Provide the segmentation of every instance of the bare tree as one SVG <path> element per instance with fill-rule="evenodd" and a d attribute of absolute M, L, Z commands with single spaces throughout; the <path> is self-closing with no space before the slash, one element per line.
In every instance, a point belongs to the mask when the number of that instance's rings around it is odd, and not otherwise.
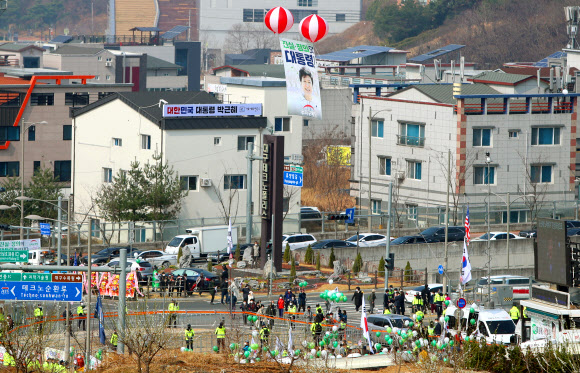
<path fill-rule="evenodd" d="M 288 209 L 284 212 L 283 219 L 285 219 L 288 214 L 290 210 L 290 205 L 291 207 L 294 202 L 295 198 L 300 190 L 300 188 L 286 185 L 284 185 L 283 192 L 283 198 L 284 200 L 288 200 Z"/>
<path fill-rule="evenodd" d="M 237 53 L 242 54 L 251 49 L 262 49 L 269 48 L 271 49 L 279 47 L 278 40 L 273 33 L 266 29 L 262 23 L 258 24 L 250 23 L 239 23 L 233 25 L 226 37 L 223 49 L 229 53 Z"/>
<path fill-rule="evenodd" d="M 225 224 L 229 223 L 230 218 L 234 219 L 233 220 L 232 224 L 235 223 L 235 219 L 237 216 L 239 208 L 239 198 L 238 189 L 230 187 L 227 189 L 221 190 L 220 186 L 224 184 L 224 180 L 227 175 L 223 175 L 220 179 L 217 187 L 215 183 L 212 183 L 212 188 L 216 197 L 218 201 L 218 205 L 220 212 Z"/>
<path fill-rule="evenodd" d="M 545 159 L 540 155 L 530 160 L 526 155 L 518 151 L 517 153 L 522 161 L 524 172 L 524 181 L 525 185 L 522 191 L 518 184 L 518 191 L 524 193 L 529 196 L 524 198 L 524 202 L 531 215 L 529 221 L 536 221 L 538 217 L 538 214 L 546 197 L 546 192 L 548 187 L 548 183 L 542 183 L 540 179 L 541 175 L 532 172 L 532 165 L 541 165 Z"/>

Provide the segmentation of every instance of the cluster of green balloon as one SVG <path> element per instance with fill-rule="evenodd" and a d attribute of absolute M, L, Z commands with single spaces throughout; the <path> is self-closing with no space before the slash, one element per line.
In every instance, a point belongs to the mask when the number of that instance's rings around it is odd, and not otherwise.
<path fill-rule="evenodd" d="M 271 351 L 270 352 L 270 353 L 272 357 L 276 357 L 279 353 L 278 350 L 273 350 Z"/>
<path fill-rule="evenodd" d="M 297 350 L 294 351 L 295 356 L 299 356 L 301 352 L 298 348 Z"/>
<path fill-rule="evenodd" d="M 251 322 L 256 322 L 258 320 L 258 316 L 250 315 L 246 318 Z"/>
<path fill-rule="evenodd" d="M 320 294 L 320 298 L 326 300 L 328 300 L 336 302 L 345 302 L 349 299 L 342 293 L 340 293 L 333 290 L 331 291 L 325 290 L 324 292 Z"/>
<path fill-rule="evenodd" d="M 475 319 L 471 318 L 473 319 L 470 319 L 470 323 L 471 325 L 475 325 L 476 322 Z"/>
<path fill-rule="evenodd" d="M 302 281 L 298 283 L 299 287 L 306 287 L 308 284 L 308 282 L 306 281 Z"/>
<path fill-rule="evenodd" d="M 445 300 L 445 305 L 448 306 L 449 306 L 450 302 L 449 300 Z"/>
<path fill-rule="evenodd" d="M 231 343 L 229 347 L 230 347 L 230 351 L 231 349 L 232 351 L 238 348 L 239 348 L 239 344 L 235 343 Z"/>
<path fill-rule="evenodd" d="M 99 360 L 103 359 L 102 358 L 102 349 L 99 349 L 96 354 L 95 357 Z"/>
<path fill-rule="evenodd" d="M 250 351 L 245 351 L 244 353 L 244 357 L 249 358 L 250 354 Z"/>

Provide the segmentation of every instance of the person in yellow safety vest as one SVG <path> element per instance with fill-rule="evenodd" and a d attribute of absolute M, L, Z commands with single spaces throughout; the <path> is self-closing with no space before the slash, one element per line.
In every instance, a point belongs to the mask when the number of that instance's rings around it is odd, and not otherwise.
<path fill-rule="evenodd" d="M 435 336 L 434 330 L 435 331 L 434 323 L 432 320 L 429 324 L 428 329 L 428 336 L 431 337 Z"/>
<path fill-rule="evenodd" d="M 529 318 L 528 317 L 526 312 L 527 308 L 527 306 L 524 306 L 522 310 L 522 317 L 525 319 Z"/>
<path fill-rule="evenodd" d="M 3 358 L 3 365 L 6 366 L 15 366 L 15 359 L 7 352 L 5 352 Z"/>
<path fill-rule="evenodd" d="M 443 310 L 443 304 L 445 300 L 445 298 L 442 294 L 440 290 L 434 297 L 434 301 L 436 305 L 437 318 L 440 318 Z"/>
<path fill-rule="evenodd" d="M 167 327 L 171 328 L 173 323 L 173 327 L 177 329 L 177 314 L 174 312 L 179 311 L 179 306 L 175 299 L 172 299 L 171 303 L 169 304 L 168 309 L 170 313 L 169 318 L 169 326 Z"/>
<path fill-rule="evenodd" d="M 295 314 L 297 311 L 297 307 L 295 303 L 291 301 L 288 307 L 288 313 L 291 313 L 290 318 L 291 320 L 295 320 L 296 319 L 296 315 Z M 291 327 L 294 328 L 294 323 L 291 322 Z"/>
<path fill-rule="evenodd" d="M 391 312 L 389 308 L 385 308 L 383 312 L 383 314 L 391 314 Z"/>
<path fill-rule="evenodd" d="M 39 322 L 38 327 L 38 332 L 41 333 L 42 331 L 43 311 L 41 304 L 38 304 L 36 308 L 34 310 L 34 315 L 36 322 Z"/>
<path fill-rule="evenodd" d="M 342 340 L 346 342 L 346 330 L 347 324 L 343 321 L 345 320 L 341 320 L 339 326 L 340 335 L 342 336 Z"/>
<path fill-rule="evenodd" d="M 187 328 L 184 333 L 185 335 L 186 345 L 186 349 L 191 350 L 189 351 L 193 350 L 193 342 L 195 334 L 194 330 L 192 329 L 190 323 L 189 325 L 188 323 Z"/>
<path fill-rule="evenodd" d="M 509 312 L 511 318 L 515 324 L 517 324 L 519 320 L 520 316 L 520 312 L 515 302 Z"/>
<path fill-rule="evenodd" d="M 215 333 L 217 337 L 217 343 L 218 351 L 224 351 L 220 349 L 223 348 L 225 351 L 225 345 L 226 329 L 224 325 L 224 324 L 223 320 L 216 329 Z"/>
<path fill-rule="evenodd" d="M 265 323 L 262 322 L 262 327 L 259 333 L 261 343 L 261 347 L 267 346 L 268 344 L 270 332 L 270 330 Z"/>
<path fill-rule="evenodd" d="M 316 313 L 323 313 L 323 311 L 322 307 L 318 304 L 316 306 Z"/>
<path fill-rule="evenodd" d="M 424 320 L 424 315 L 423 311 L 419 310 L 415 313 L 416 317 L 416 322 L 417 326 L 422 326 L 422 320 Z"/>
<path fill-rule="evenodd" d="M 413 299 L 412 304 L 413 312 L 416 312 L 423 309 L 423 300 L 420 296 L 420 293 L 417 293 Z"/>
<path fill-rule="evenodd" d="M 311 330 L 313 337 L 314 342 L 317 346 L 320 341 L 321 336 L 322 332 L 322 326 L 320 322 L 314 322 L 311 326 Z"/>
<path fill-rule="evenodd" d="M 111 336 L 110 342 L 112 346 L 116 349 L 118 345 L 118 335 L 116 331 L 117 330 L 114 330 Z"/>
<path fill-rule="evenodd" d="M 77 313 L 78 317 L 81 317 L 78 320 L 78 329 L 80 330 L 82 324 L 83 331 L 86 331 L 86 322 L 85 307 L 84 302 L 81 302 L 79 306 L 77 306 Z"/>

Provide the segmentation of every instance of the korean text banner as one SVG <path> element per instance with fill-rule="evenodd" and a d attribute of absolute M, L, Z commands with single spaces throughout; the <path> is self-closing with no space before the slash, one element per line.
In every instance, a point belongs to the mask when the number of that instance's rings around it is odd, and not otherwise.
<path fill-rule="evenodd" d="M 280 39 L 282 55 L 284 62 L 286 80 L 288 113 L 290 115 L 298 115 L 321 120 L 322 116 L 320 92 L 315 56 L 313 46 L 309 43 L 284 39 Z"/>
<path fill-rule="evenodd" d="M 205 117 L 210 116 L 244 116 L 248 115 L 255 116 L 262 116 L 262 104 L 185 104 L 183 105 L 163 105 L 163 117 L 190 117 L 201 116 Z"/>

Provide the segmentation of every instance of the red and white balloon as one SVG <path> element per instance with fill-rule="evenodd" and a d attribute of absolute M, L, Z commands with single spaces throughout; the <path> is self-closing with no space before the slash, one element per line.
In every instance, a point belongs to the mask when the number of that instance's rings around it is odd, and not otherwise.
<path fill-rule="evenodd" d="M 267 13 L 264 20 L 265 24 L 272 32 L 276 34 L 280 34 L 289 30 L 293 26 L 294 22 L 293 16 L 291 12 L 287 9 L 281 6 L 270 9 Z"/>
<path fill-rule="evenodd" d="M 299 27 L 301 34 L 307 39 L 313 43 L 318 41 L 322 39 L 328 32 L 328 25 L 326 21 L 321 17 L 315 14 L 314 14 L 302 19 Z"/>

